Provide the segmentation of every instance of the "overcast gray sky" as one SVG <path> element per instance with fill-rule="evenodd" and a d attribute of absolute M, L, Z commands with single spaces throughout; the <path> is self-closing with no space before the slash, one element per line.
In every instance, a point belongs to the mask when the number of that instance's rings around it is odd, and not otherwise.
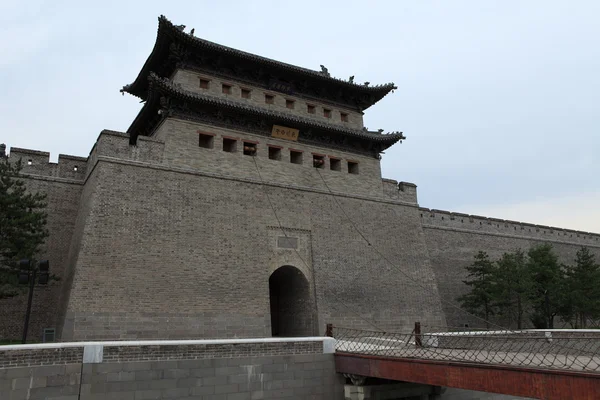
<path fill-rule="evenodd" d="M 163 14 L 173 22 L 195 28 L 195 35 L 218 43 L 312 69 L 324 64 L 333 76 L 377 83 L 395 82 L 399 88 L 366 112 L 365 123 L 371 129 L 402 130 L 408 139 L 386 151 L 382 163 L 384 177 L 417 183 L 421 206 L 590 231 L 600 232 L 600 8 L 600 0 L 459 1 L 248 1 L 27 1 L 1 0 L 0 9 L 0 141 L 8 145 L 49 151 L 54 162 L 59 153 L 87 156 L 101 129 L 126 130 L 142 105 L 136 98 L 118 93 L 122 86 L 134 80 L 155 43 L 158 15 Z"/>

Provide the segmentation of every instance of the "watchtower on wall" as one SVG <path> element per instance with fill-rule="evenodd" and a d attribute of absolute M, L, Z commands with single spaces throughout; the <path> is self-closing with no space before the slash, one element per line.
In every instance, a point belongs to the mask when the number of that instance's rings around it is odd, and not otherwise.
<path fill-rule="evenodd" d="M 392 84 L 372 86 L 332 78 L 325 68 L 315 71 L 279 62 L 200 39 L 160 16 L 155 46 L 136 79 L 121 90 L 138 97 L 145 103 L 126 133 L 103 131 L 88 158 L 86 177 L 70 249 L 59 327 L 62 340 L 149 338 L 248 337 L 313 335 L 322 333 L 326 322 L 369 328 L 376 320 L 382 327 L 399 329 L 411 326 L 417 320 L 444 323 L 437 287 L 428 261 L 417 206 L 415 185 L 381 179 L 380 153 L 405 137 L 399 132 L 368 131 L 363 124 L 363 112 L 396 87 Z M 430 287 L 434 295 L 425 300 L 418 298 L 420 289 L 401 278 L 408 276 Z M 383 243 L 375 253 L 361 235 Z M 395 260 L 403 273 L 386 266 L 385 258 Z M 389 239 L 402 240 L 402 245 L 389 245 Z"/>
<path fill-rule="evenodd" d="M 324 67 L 319 71 L 310 70 L 240 51 L 201 39 L 184 31 L 184 26 L 175 26 L 164 17 L 160 17 L 156 45 L 134 83 L 125 86 L 122 90 L 145 101 L 145 105 L 127 132 L 133 145 L 141 135 L 165 140 L 164 163 L 239 176 L 254 176 L 252 160 L 237 157 L 243 155 L 263 157 L 277 162 L 265 171 L 264 179 L 274 182 L 304 185 L 319 184 L 306 179 L 306 169 L 316 168 L 335 172 L 330 184 L 338 191 L 381 190 L 379 153 L 403 138 L 401 133 L 384 134 L 366 130 L 363 125 L 363 111 L 378 101 L 395 88 L 394 84 L 371 86 L 332 78 Z M 187 134 L 190 128 L 196 128 L 196 136 Z"/>
<path fill-rule="evenodd" d="M 143 107 L 126 132 L 102 131 L 87 158 L 59 155 L 57 164 L 48 162 L 49 153 L 11 147 L 9 161 L 23 160 L 23 173 L 28 189 L 48 194 L 48 228 L 51 234 L 42 253 L 61 280 L 36 291 L 31 332 L 55 329 L 60 340 L 293 336 L 322 334 L 326 323 L 358 328 L 411 331 L 415 321 L 437 326 L 471 324 L 453 305 L 443 308 L 466 290 L 464 269 L 478 249 L 496 254 L 543 241 L 555 243 L 563 262 L 569 262 L 583 243 L 599 254 L 598 235 L 418 208 L 415 184 L 381 178 L 379 153 L 405 138 L 401 133 L 365 130 L 362 113 L 396 87 L 392 84 L 373 86 L 332 78 L 324 67 L 319 71 L 305 69 L 202 40 L 160 16 L 156 44 L 136 80 L 121 90 L 143 99 Z M 19 337 L 26 295 L 0 301 L 0 335 L 11 338 Z"/>

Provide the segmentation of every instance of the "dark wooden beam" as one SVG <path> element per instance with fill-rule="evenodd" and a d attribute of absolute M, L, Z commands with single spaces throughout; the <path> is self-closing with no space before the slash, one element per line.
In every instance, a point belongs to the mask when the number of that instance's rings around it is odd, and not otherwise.
<path fill-rule="evenodd" d="M 600 374 L 596 373 L 529 368 L 515 366 L 487 365 L 455 362 L 401 358 L 392 358 L 341 353 L 335 353 L 336 372 L 409 382 L 487 392 L 549 400 L 562 400 L 566 399 L 591 400 L 599 398 L 600 388 Z"/>

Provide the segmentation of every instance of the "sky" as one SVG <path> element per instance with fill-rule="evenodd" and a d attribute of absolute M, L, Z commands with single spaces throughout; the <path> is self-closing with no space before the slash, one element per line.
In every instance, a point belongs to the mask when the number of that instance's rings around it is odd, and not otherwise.
<path fill-rule="evenodd" d="M 594 0 L 462 1 L 425 0 L 355 1 L 170 1 L 0 1 L 0 142 L 16 147 L 49 151 L 54 162 L 60 153 L 87 156 L 102 128 L 125 132 L 142 106 L 137 98 L 119 93 L 120 88 L 134 80 L 155 44 L 158 15 L 163 14 L 173 22 L 195 29 L 196 36 L 221 44 L 315 70 L 323 63 L 333 76 L 345 79 L 354 74 L 356 82 L 395 83 L 399 88 L 366 111 L 365 124 L 370 130 L 402 131 L 408 139 L 386 151 L 381 162 L 384 177 L 417 184 L 420 206 L 600 233 L 600 2 Z"/>

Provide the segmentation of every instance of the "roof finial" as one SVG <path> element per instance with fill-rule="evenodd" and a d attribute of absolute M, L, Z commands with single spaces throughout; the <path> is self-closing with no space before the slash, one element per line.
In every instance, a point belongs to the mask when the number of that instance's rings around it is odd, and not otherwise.
<path fill-rule="evenodd" d="M 174 25 L 174 27 L 181 31 L 185 31 L 184 30 L 186 26 L 187 25 Z"/>
<path fill-rule="evenodd" d="M 6 145 L 3 143 L 1 143 L 0 146 L 0 158 L 4 158 L 6 155 Z"/>
<path fill-rule="evenodd" d="M 190 35 L 193 36 L 195 31 L 195 28 L 192 28 L 190 32 Z"/>
<path fill-rule="evenodd" d="M 349 81 L 350 83 L 354 83 L 354 76 L 350 76 Z"/>
<path fill-rule="evenodd" d="M 323 65 L 320 65 L 321 69 L 321 73 L 326 76 L 329 77 L 330 77 L 330 75 L 327 68 Z"/>
<path fill-rule="evenodd" d="M 368 82 L 364 82 L 364 86 L 369 86 L 370 82 L 366 81 Z"/>

